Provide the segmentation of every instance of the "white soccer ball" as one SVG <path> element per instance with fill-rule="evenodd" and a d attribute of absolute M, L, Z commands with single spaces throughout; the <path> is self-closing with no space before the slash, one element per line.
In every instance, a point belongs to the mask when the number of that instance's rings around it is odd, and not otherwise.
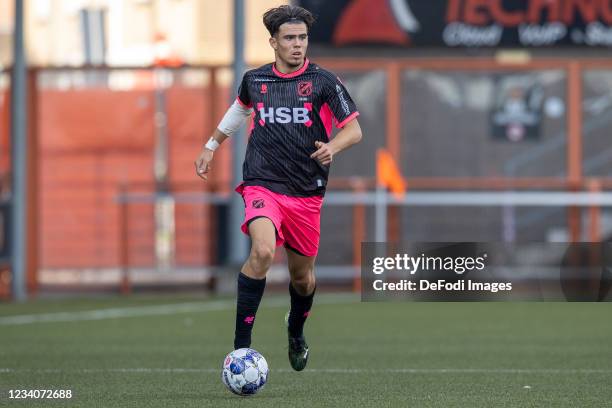
<path fill-rule="evenodd" d="M 233 351 L 226 356 L 223 363 L 222 376 L 222 381 L 229 390 L 235 394 L 243 396 L 253 395 L 262 389 L 266 383 L 268 378 L 268 365 L 264 357 L 255 350 L 248 348 L 242 348 Z"/>

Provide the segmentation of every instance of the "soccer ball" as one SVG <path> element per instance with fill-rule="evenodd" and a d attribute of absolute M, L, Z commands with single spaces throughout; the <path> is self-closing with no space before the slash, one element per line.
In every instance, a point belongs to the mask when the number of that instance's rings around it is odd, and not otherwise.
<path fill-rule="evenodd" d="M 262 389 L 267 382 L 268 374 L 268 365 L 264 357 L 255 350 L 248 348 L 242 348 L 233 351 L 226 356 L 223 363 L 222 376 L 222 381 L 229 390 L 235 394 L 243 396 L 253 395 Z"/>

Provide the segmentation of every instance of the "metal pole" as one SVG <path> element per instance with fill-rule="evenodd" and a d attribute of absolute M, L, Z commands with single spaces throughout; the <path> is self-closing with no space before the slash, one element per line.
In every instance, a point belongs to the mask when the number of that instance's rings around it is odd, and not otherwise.
<path fill-rule="evenodd" d="M 248 241 L 241 231 L 240 227 L 242 223 L 244 214 L 244 204 L 242 199 L 238 194 L 233 194 L 230 202 L 229 243 L 229 260 L 231 265 L 238 265 L 243 263 L 248 253 Z M 234 75 L 233 86 L 233 90 L 236 91 L 240 85 L 245 68 L 244 53 L 244 26 L 245 22 L 244 13 L 244 0 L 234 0 L 234 54 L 233 69 Z M 244 126 L 232 139 L 232 145 L 233 149 L 232 158 L 232 185 L 236 186 L 242 182 L 242 163 L 246 152 L 245 135 Z"/>
<path fill-rule="evenodd" d="M 162 66 L 158 66 L 154 68 L 155 84 L 155 111 L 154 115 L 155 133 L 154 174 L 156 184 L 157 199 L 154 205 L 155 233 L 155 247 L 156 269 L 161 272 L 170 272 L 175 263 L 175 204 L 169 188 L 169 139 L 167 102 L 166 89 L 171 82 L 172 73 Z"/>
<path fill-rule="evenodd" d="M 388 230 L 387 221 L 387 210 L 388 208 L 387 193 L 385 188 L 379 185 L 377 185 L 375 196 L 375 242 L 387 242 L 387 228 Z"/>
<path fill-rule="evenodd" d="M 27 297 L 25 282 L 26 268 L 26 252 L 25 248 L 27 240 L 26 231 L 26 215 L 27 201 L 26 192 L 27 170 L 26 109 L 26 63 L 25 59 L 23 21 L 24 13 L 23 0 L 15 0 L 14 32 L 13 41 L 13 61 L 11 83 L 11 105 L 10 109 L 11 117 L 10 127 L 12 152 L 11 157 L 11 174 L 12 194 L 11 198 L 12 214 L 11 242 L 12 246 L 11 262 L 12 280 L 12 294 L 14 299 L 18 301 L 24 301 Z"/>

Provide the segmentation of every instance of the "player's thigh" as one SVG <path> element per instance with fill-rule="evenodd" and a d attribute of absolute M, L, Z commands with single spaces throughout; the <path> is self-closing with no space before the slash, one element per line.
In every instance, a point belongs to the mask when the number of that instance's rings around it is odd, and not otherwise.
<path fill-rule="evenodd" d="M 277 237 L 276 234 L 276 227 L 269 217 L 261 216 L 249 221 L 248 226 L 249 234 L 252 240 L 251 253 L 254 253 L 258 255 L 269 253 L 273 255 L 275 250 Z"/>
<path fill-rule="evenodd" d="M 316 256 L 306 256 L 299 254 L 290 248 L 286 248 L 286 252 L 289 272 L 292 281 L 301 281 L 299 282 L 307 281 L 314 278 L 314 267 L 316 259 Z"/>

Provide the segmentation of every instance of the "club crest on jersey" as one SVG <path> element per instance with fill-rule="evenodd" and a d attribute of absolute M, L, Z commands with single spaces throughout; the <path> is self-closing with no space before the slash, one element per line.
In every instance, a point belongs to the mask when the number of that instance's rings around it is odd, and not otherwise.
<path fill-rule="evenodd" d="M 310 81 L 300 81 L 297 86 L 297 91 L 299 96 L 308 96 L 312 94 L 312 82 Z"/>
<path fill-rule="evenodd" d="M 268 90 L 267 84 L 261 84 L 261 88 L 260 93 L 262 94 L 266 94 Z"/>

